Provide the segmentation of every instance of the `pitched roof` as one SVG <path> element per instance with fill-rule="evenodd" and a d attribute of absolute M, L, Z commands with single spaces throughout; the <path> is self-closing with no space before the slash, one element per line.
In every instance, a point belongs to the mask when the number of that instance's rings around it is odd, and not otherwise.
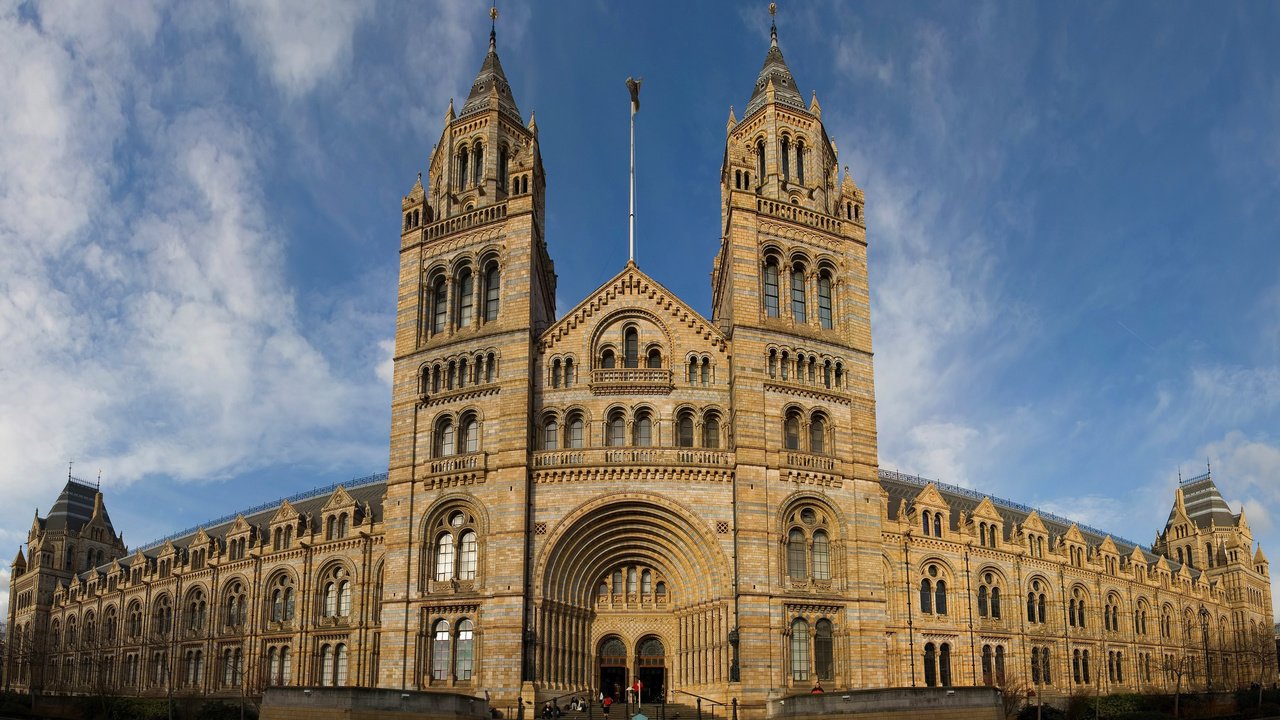
<path fill-rule="evenodd" d="M 1180 487 L 1183 494 L 1185 511 L 1190 519 L 1199 527 L 1206 528 L 1213 524 L 1219 527 L 1233 527 L 1236 523 L 1236 516 L 1231 511 L 1209 473 L 1185 481 Z M 1171 520 L 1174 515 L 1171 510 Z"/>
<path fill-rule="evenodd" d="M 92 518 L 95 498 L 98 491 L 96 487 L 74 478 L 69 478 L 43 523 L 44 530 L 52 532 L 77 531 Z M 110 523 L 103 507 L 103 520 Z"/>

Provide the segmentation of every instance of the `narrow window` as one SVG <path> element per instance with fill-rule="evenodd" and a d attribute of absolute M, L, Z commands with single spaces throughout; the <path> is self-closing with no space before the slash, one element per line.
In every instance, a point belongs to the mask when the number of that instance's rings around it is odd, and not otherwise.
<path fill-rule="evenodd" d="M 433 681 L 443 681 L 447 679 L 449 665 L 450 643 L 449 623 L 444 620 L 440 620 L 435 624 L 433 633 L 431 675 Z"/>
<path fill-rule="evenodd" d="M 805 145 L 803 141 L 798 139 L 796 143 L 796 159 L 797 179 L 799 184 L 803 185 L 805 181 L 804 163 Z"/>
<path fill-rule="evenodd" d="M 984 618 L 989 616 L 989 589 L 984 585 L 979 587 L 977 604 L 978 610 L 978 616 Z"/>
<path fill-rule="evenodd" d="M 812 420 L 810 426 L 810 452 L 817 454 L 821 454 L 825 452 L 825 419 L 821 416 L 815 416 Z"/>
<path fill-rule="evenodd" d="M 625 443 L 625 422 L 621 412 L 615 412 L 609 419 L 607 426 L 607 445 L 615 447 L 622 447 Z"/>
<path fill-rule="evenodd" d="M 454 562 L 454 540 L 452 535 L 444 532 L 437 540 L 435 577 L 436 581 L 447 581 L 453 576 Z"/>
<path fill-rule="evenodd" d="M 508 150 L 506 146 L 502 145 L 499 150 L 498 173 L 498 187 L 505 192 L 507 190 L 508 176 Z"/>
<path fill-rule="evenodd" d="M 693 384 L 697 382 L 698 374 L 698 358 L 692 356 L 689 360 L 687 379 L 690 384 Z"/>
<path fill-rule="evenodd" d="M 704 357 L 701 364 L 701 384 L 705 386 L 710 384 L 710 363 L 709 359 Z"/>
<path fill-rule="evenodd" d="M 814 651 L 816 670 L 818 678 L 830 680 L 835 678 L 834 671 L 833 635 L 832 623 L 826 619 L 820 619 L 815 626 Z"/>
<path fill-rule="evenodd" d="M 759 139 L 756 148 L 757 152 L 758 170 L 759 181 L 763 183 L 766 176 L 765 144 L 763 139 Z"/>
<path fill-rule="evenodd" d="M 612 349 L 606 348 L 603 352 L 601 358 L 601 367 L 605 369 L 611 369 L 615 367 L 615 355 Z"/>
<path fill-rule="evenodd" d="M 947 614 L 947 606 L 946 583 L 944 580 L 939 580 L 936 584 L 935 599 L 935 610 L 938 615 L 943 615 Z"/>
<path fill-rule="evenodd" d="M 928 614 L 932 614 L 933 610 L 932 599 L 933 601 L 932 583 L 927 579 L 922 579 L 920 583 L 920 589 L 919 593 L 920 599 L 920 612 Z"/>
<path fill-rule="evenodd" d="M 931 513 L 928 511 L 923 511 L 921 514 L 922 534 L 926 536 L 930 535 L 930 517 Z"/>
<path fill-rule="evenodd" d="M 434 453 L 434 456 L 438 458 L 453 455 L 455 451 L 455 435 L 454 426 L 451 419 L 446 417 L 441 419 L 437 424 Z"/>
<path fill-rule="evenodd" d="M 779 270 L 775 260 L 769 259 L 764 266 L 764 300 L 766 316 L 775 318 L 779 316 Z"/>
<path fill-rule="evenodd" d="M 467 187 L 469 178 L 468 169 L 469 153 L 465 146 L 460 150 L 458 158 L 459 178 L 459 187 L 463 188 Z"/>
<path fill-rule="evenodd" d="M 657 348 L 650 348 L 647 354 L 646 367 L 653 369 L 662 367 L 661 354 L 660 350 Z"/>
<path fill-rule="evenodd" d="M 781 141 L 781 160 L 783 181 L 788 181 L 790 178 L 790 139 L 784 136 Z"/>
<path fill-rule="evenodd" d="M 460 427 L 461 435 L 459 445 L 459 449 L 465 453 L 473 453 L 478 451 L 478 422 L 473 414 L 465 418 Z"/>
<path fill-rule="evenodd" d="M 711 413 L 704 417 L 703 426 L 703 448 L 716 449 L 720 446 L 719 438 L 720 434 L 720 423 L 717 415 Z"/>
<path fill-rule="evenodd" d="M 989 686 L 993 685 L 993 653 L 990 645 L 983 645 L 981 657 L 983 684 Z"/>
<path fill-rule="evenodd" d="M 625 368 L 638 368 L 638 335 L 637 330 L 633 327 L 628 327 L 624 334 L 624 346 Z"/>
<path fill-rule="evenodd" d="M 474 277 L 470 268 L 463 268 L 458 275 L 456 283 L 458 299 L 458 319 L 457 326 L 461 328 L 470 327 L 472 323 L 474 300 Z"/>
<path fill-rule="evenodd" d="M 584 421 L 580 415 L 574 415 L 570 420 L 567 427 L 567 431 L 566 446 L 571 449 L 579 449 L 583 447 L 584 439 Z"/>
<path fill-rule="evenodd" d="M 559 388 L 561 384 L 561 375 L 562 371 L 561 360 L 557 358 L 552 362 L 551 383 L 552 388 Z"/>
<path fill-rule="evenodd" d="M 678 446 L 683 447 L 693 447 L 693 419 L 692 415 L 686 412 L 681 414 L 677 422 L 677 436 Z"/>
<path fill-rule="evenodd" d="M 821 327 L 825 329 L 829 329 L 833 328 L 832 311 L 831 279 L 830 274 L 824 271 L 819 275 L 818 283 L 819 318 Z"/>
<path fill-rule="evenodd" d="M 543 434 L 543 450 L 555 450 L 558 446 L 558 423 L 553 419 L 549 419 L 544 423 Z"/>
<path fill-rule="evenodd" d="M 574 363 L 572 358 L 566 358 L 565 363 L 564 386 L 567 387 L 571 387 L 574 383 Z"/>
<path fill-rule="evenodd" d="M 447 315 L 447 286 L 443 276 L 437 276 L 434 280 L 431 287 L 432 307 L 432 335 L 444 332 Z"/>
<path fill-rule="evenodd" d="M 483 175 L 483 147 L 481 143 L 477 142 L 474 148 L 473 179 L 473 184 L 480 185 Z"/>
<path fill-rule="evenodd" d="M 792 313 L 794 321 L 798 323 L 803 323 L 807 321 L 806 310 L 806 300 L 804 268 L 799 265 L 795 265 L 791 273 Z"/>
<path fill-rule="evenodd" d="M 642 447 L 649 447 L 652 443 L 652 422 L 650 416 L 646 414 L 642 414 L 636 421 L 634 427 L 634 445 Z"/>
<path fill-rule="evenodd" d="M 941 520 L 941 513 L 935 513 L 933 517 L 933 532 L 934 536 L 941 537 L 942 533 Z"/>
<path fill-rule="evenodd" d="M 501 287 L 499 266 L 497 262 L 493 261 L 486 266 L 484 279 L 485 287 L 484 322 L 491 322 L 497 320 L 499 309 L 500 287 Z"/>
<path fill-rule="evenodd" d="M 473 663 L 473 625 L 470 620 L 464 619 L 458 625 L 457 641 L 455 651 L 456 655 L 454 669 L 455 679 L 459 681 L 468 681 L 472 679 Z"/>
<path fill-rule="evenodd" d="M 800 442 L 800 419 L 798 413 L 792 412 L 786 418 L 784 425 L 784 447 L 788 450 L 799 450 Z"/>
<path fill-rule="evenodd" d="M 994 587 L 991 589 L 990 604 L 991 617 L 994 619 L 1001 619 L 1000 587 Z"/>
<path fill-rule="evenodd" d="M 787 547 L 788 551 L 788 576 L 794 580 L 802 580 L 807 577 L 806 558 L 806 540 L 803 532 L 796 527 L 789 531 Z"/>
<path fill-rule="evenodd" d="M 939 674 L 941 685 L 945 687 L 951 687 L 950 647 L 949 643 L 942 643 L 940 647 L 939 658 Z"/>
<path fill-rule="evenodd" d="M 459 580 L 472 580 L 476 577 L 478 549 L 477 537 L 475 531 L 467 530 L 462 535 L 460 539 L 459 565 L 458 576 Z"/>
<path fill-rule="evenodd" d="M 816 580 L 830 580 L 829 541 L 825 531 L 819 530 L 814 532 L 813 539 L 813 575 Z"/>
<path fill-rule="evenodd" d="M 807 681 L 810 675 L 809 662 L 809 630 L 807 622 L 802 619 L 798 618 L 793 621 L 791 628 L 791 658 L 793 681 Z"/>
<path fill-rule="evenodd" d="M 933 687 L 937 686 L 936 652 L 934 643 L 926 643 L 924 650 L 924 676 L 926 687 Z"/>

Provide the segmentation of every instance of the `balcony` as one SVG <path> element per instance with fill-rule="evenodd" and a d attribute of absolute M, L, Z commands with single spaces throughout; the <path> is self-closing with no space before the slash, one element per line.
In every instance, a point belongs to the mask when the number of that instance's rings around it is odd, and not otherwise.
<path fill-rule="evenodd" d="M 841 233 L 843 221 L 828 215 L 816 213 L 797 206 L 765 199 L 760 197 L 757 201 L 757 209 L 762 214 L 817 228 L 834 233 Z"/>
<path fill-rule="evenodd" d="M 733 466 L 733 453 L 726 451 L 691 448 L 613 447 L 601 448 L 541 451 L 533 453 L 534 468 L 554 468 L 627 465 L 678 467 L 702 467 L 727 468 Z"/>
<path fill-rule="evenodd" d="M 427 476 L 445 475 L 455 473 L 483 471 L 487 469 L 487 453 L 481 452 L 475 452 L 466 454 L 450 456 L 431 461 L 428 465 Z"/>
<path fill-rule="evenodd" d="M 841 470 L 841 464 L 837 458 L 829 456 L 795 451 L 787 451 L 783 459 L 785 467 L 829 473 L 835 473 Z"/>
<path fill-rule="evenodd" d="M 460 215 L 441 220 L 426 226 L 424 234 L 426 240 L 430 241 L 445 235 L 505 219 L 507 215 L 507 203 L 486 206 Z"/>
<path fill-rule="evenodd" d="M 668 368 L 610 368 L 608 369 L 593 369 L 591 373 L 590 388 L 593 394 L 600 395 L 629 394 L 669 394 L 673 389 L 672 371 Z"/>

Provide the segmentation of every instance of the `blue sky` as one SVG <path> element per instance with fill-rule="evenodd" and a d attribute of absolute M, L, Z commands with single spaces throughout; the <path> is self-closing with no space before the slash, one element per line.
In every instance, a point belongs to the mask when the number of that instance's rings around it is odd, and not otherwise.
<path fill-rule="evenodd" d="M 1280 6 L 1263 3 L 804 3 L 781 3 L 779 43 L 804 95 L 815 89 L 842 161 L 867 195 L 881 463 L 1046 508 L 1148 544 L 1166 517 L 1178 475 L 1200 474 L 1208 461 L 1233 510 L 1242 506 L 1267 553 L 1280 559 L 1280 100 Z M 279 496 L 385 469 L 400 199 L 426 164 L 451 96 L 462 102 L 486 50 L 489 6 L 483 2 L 0 3 L 0 420 L 0 547 L 9 557 L 24 540 L 34 509 L 47 512 L 74 458 L 77 477 L 101 476 L 113 520 L 131 545 Z M 742 112 L 768 45 L 767 3 L 501 3 L 498 48 L 524 118 L 536 111 L 548 181 L 548 243 L 559 274 L 558 309 L 563 313 L 626 262 L 628 74 L 645 77 L 638 127 L 638 263 L 704 313 L 710 313 L 708 274 L 718 241 L 718 174 L 730 104 Z"/>

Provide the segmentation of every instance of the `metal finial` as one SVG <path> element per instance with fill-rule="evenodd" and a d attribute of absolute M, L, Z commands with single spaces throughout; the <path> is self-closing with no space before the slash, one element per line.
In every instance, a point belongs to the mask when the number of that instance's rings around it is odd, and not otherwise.
<path fill-rule="evenodd" d="M 97 476 L 97 480 L 96 487 L 99 491 L 100 489 L 102 471 L 100 467 Z"/>
<path fill-rule="evenodd" d="M 68 465 L 68 473 L 67 478 L 70 482 L 72 478 L 72 469 L 73 461 L 69 460 Z"/>
<path fill-rule="evenodd" d="M 771 2 L 769 6 L 769 11 L 771 16 L 776 16 L 777 6 L 776 2 Z"/>
<path fill-rule="evenodd" d="M 496 0 L 494 0 L 489 13 L 491 20 L 490 50 L 496 49 L 496 20 L 498 16 L 498 11 L 496 7 Z"/>

